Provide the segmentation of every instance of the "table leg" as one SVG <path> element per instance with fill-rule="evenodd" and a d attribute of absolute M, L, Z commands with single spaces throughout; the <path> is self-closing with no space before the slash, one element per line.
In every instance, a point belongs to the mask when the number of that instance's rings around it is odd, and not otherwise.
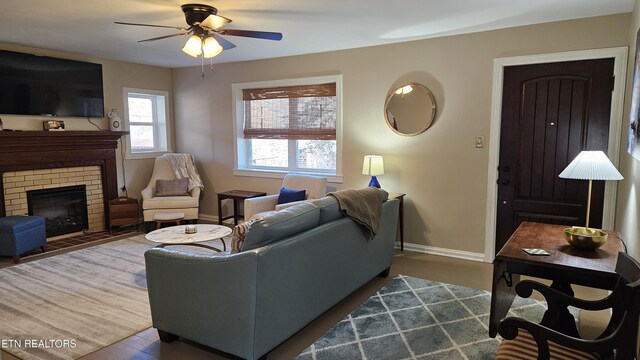
<path fill-rule="evenodd" d="M 403 210 L 404 204 L 403 206 L 404 199 L 403 201 L 404 196 L 400 196 L 399 213 L 399 223 L 400 239 L 401 251 L 403 251 L 404 241 L 404 231 Z"/>
<path fill-rule="evenodd" d="M 155 246 L 157 248 L 163 248 L 167 246 L 192 246 L 204 248 L 216 251 L 217 252 L 221 252 L 221 250 L 212 246 L 196 243 L 181 244 L 179 243 L 175 244 L 167 243 L 162 243 Z M 223 245 L 225 245 L 224 249 L 226 250 L 226 246 L 223 240 Z"/>
<path fill-rule="evenodd" d="M 238 225 L 239 209 L 239 202 L 238 198 L 233 200 L 234 204 L 234 212 L 233 216 L 234 220 L 234 225 Z"/>
<path fill-rule="evenodd" d="M 515 297 L 515 284 L 520 281 L 520 274 L 514 274 L 506 272 L 506 263 L 500 260 L 494 260 L 490 314 L 489 319 L 489 333 L 490 337 L 495 338 L 498 333 L 498 328 L 500 320 L 506 317 Z"/>
<path fill-rule="evenodd" d="M 221 198 L 218 194 L 218 224 L 221 225 L 223 224 L 223 218 L 221 201 L 223 200 Z"/>

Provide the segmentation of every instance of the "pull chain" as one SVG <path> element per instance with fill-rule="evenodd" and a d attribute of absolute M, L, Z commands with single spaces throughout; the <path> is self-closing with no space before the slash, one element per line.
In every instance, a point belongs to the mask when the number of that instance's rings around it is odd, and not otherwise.
<path fill-rule="evenodd" d="M 204 66 L 204 56 L 201 56 L 201 77 L 203 78 L 205 77 Z M 211 57 L 210 70 L 213 71 L 213 60 Z"/>

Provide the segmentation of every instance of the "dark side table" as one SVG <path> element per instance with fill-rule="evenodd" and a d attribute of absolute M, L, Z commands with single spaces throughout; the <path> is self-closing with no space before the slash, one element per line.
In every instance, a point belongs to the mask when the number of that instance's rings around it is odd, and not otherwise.
<path fill-rule="evenodd" d="M 245 199 L 263 196 L 267 194 L 264 192 L 260 192 L 241 190 L 232 190 L 217 194 L 218 200 L 218 224 L 222 225 L 224 220 L 231 218 L 235 219 L 234 220 L 234 225 L 238 225 L 239 209 L 239 205 L 240 201 L 244 201 Z M 233 199 L 233 203 L 234 207 L 233 214 L 225 217 L 222 214 L 222 199 Z"/>
<path fill-rule="evenodd" d="M 606 231 L 609 235 L 606 244 L 595 250 L 584 250 L 573 247 L 565 240 L 563 230 L 568 226 L 528 222 L 522 222 L 495 257 L 493 264 L 493 275 L 489 327 L 489 337 L 495 337 L 498 333 L 500 320 L 506 317 L 516 295 L 515 286 L 523 275 L 551 280 L 555 283 L 550 286 L 573 296 L 570 285 L 579 285 L 608 290 L 614 290 L 619 276 L 616 271 L 618 253 L 626 250 L 618 232 Z M 577 334 L 573 318 L 566 309 L 562 309 L 562 314 L 557 318 L 543 318 L 541 324 L 565 333 L 569 330 Z M 537 248 L 546 250 L 550 255 L 546 256 L 530 255 L 522 250 L 524 248 Z"/>
<path fill-rule="evenodd" d="M 109 201 L 109 233 L 112 234 L 112 230 L 114 226 L 122 226 L 133 225 L 137 226 L 139 223 L 139 208 L 137 199 L 125 197 L 119 197 Z"/>
<path fill-rule="evenodd" d="M 406 195 L 405 193 L 397 192 L 389 192 L 389 199 L 397 198 L 400 202 L 399 207 L 398 226 L 399 232 L 400 246 L 400 250 L 403 251 L 404 245 L 404 208 L 404 198 Z"/>

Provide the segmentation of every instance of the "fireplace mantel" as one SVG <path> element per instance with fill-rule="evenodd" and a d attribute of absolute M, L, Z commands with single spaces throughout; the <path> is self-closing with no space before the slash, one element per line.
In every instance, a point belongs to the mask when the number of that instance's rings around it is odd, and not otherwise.
<path fill-rule="evenodd" d="M 85 166 L 100 166 L 104 195 L 105 209 L 108 209 L 108 201 L 118 196 L 117 182 L 116 151 L 120 137 L 129 133 L 124 131 L 1 131 L 0 136 L 0 189 L 3 189 L 2 178 L 2 173 L 9 171 L 16 171 Z M 4 203 L 4 192 L 0 190 L 0 217 L 6 215 Z"/>

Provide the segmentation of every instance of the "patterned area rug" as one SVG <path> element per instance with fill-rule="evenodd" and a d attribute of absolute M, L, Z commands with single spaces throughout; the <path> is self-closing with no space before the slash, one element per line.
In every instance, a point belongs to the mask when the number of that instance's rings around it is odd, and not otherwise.
<path fill-rule="evenodd" d="M 375 359 L 393 360 L 400 359 L 467 359 L 471 360 L 494 359 L 499 340 L 488 337 L 488 323 L 490 303 L 490 293 L 486 291 L 400 275 L 388 283 L 378 292 L 331 329 L 296 358 L 300 360 Z M 512 316 L 517 316 L 538 322 L 546 309 L 543 302 L 530 299 L 516 298 L 510 311 Z"/>

